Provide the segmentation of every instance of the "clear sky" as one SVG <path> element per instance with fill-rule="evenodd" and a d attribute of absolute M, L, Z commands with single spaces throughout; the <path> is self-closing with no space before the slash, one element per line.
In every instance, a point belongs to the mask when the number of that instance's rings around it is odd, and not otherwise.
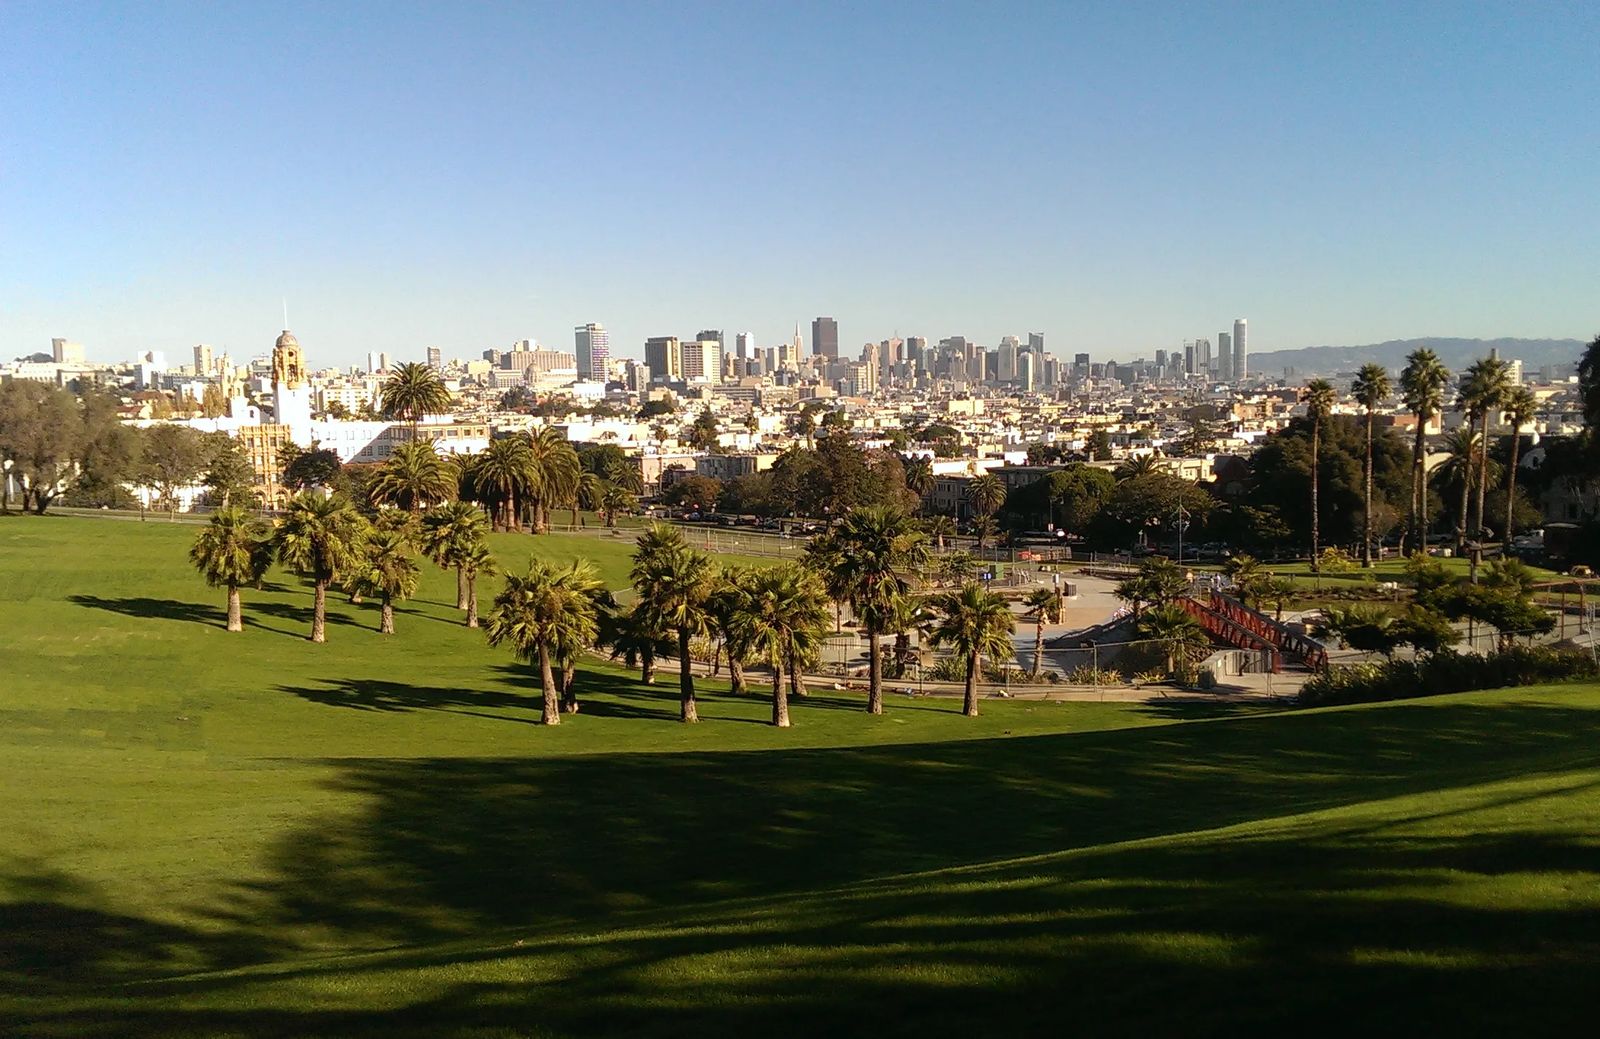
<path fill-rule="evenodd" d="M 992 347 L 1001 335 L 1044 330 L 1051 352 L 1129 358 L 1250 319 L 1253 351 L 1429 335 L 1591 338 L 1600 323 L 1600 3 L 830 3 L 292 4 L 30 3 L 0 2 L 0 357 L 48 350 L 51 335 L 82 341 L 96 360 L 164 348 L 175 361 L 200 341 L 241 358 L 270 349 L 287 296 L 290 322 L 314 365 L 359 363 L 370 348 L 417 360 L 429 344 L 461 357 L 527 337 L 570 351 L 575 323 L 604 322 L 617 354 L 639 354 L 646 335 L 749 330 L 769 346 L 821 313 L 839 318 L 842 348 L 893 335 L 967 336 Z"/>

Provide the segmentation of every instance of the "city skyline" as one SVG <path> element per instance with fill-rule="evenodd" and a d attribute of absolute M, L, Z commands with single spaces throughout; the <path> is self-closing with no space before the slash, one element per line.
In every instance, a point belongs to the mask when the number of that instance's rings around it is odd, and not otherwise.
<path fill-rule="evenodd" d="M 836 316 L 841 356 L 891 336 L 964 337 L 987 345 L 1043 327 L 1056 354 L 1132 359 L 1248 314 L 1258 327 L 1250 352 L 1425 336 L 1590 338 L 1600 202 L 1590 190 L 1598 74 L 1584 47 L 1600 30 L 1593 8 L 1346 5 L 1336 9 L 1289 4 L 1259 11 L 1174 8 L 903 9 L 538 8 L 519 11 L 140 8 L 104 33 L 96 8 L 6 6 L 0 16 L 0 103 L 8 114 L 0 219 L 12 247 L 0 259 L 0 355 L 24 357 L 66 337 L 100 360 L 203 344 L 240 358 L 269 349 L 287 296 L 291 326 L 323 364 L 351 366 L 373 350 L 420 361 L 429 346 L 462 358 L 524 339 L 567 350 L 572 327 L 604 323 L 613 356 L 639 356 L 646 338 L 712 326 L 750 331 L 760 347 L 788 341 L 793 322 Z M 664 55 L 712 52 L 727 59 L 667 84 L 650 74 Z M 938 55 L 1009 72 L 985 77 L 939 75 Z M 674 153 L 695 159 L 666 173 L 657 158 Z M 1240 58 L 1198 73 L 1194 57 Z M 811 68 L 810 89 L 796 90 L 793 68 Z M 589 42 L 608 42 L 598 75 Z M 584 162 L 559 161 L 581 142 Z"/>

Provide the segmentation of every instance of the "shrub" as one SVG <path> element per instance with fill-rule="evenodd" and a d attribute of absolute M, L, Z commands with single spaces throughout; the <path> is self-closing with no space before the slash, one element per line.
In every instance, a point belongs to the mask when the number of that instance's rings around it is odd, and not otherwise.
<path fill-rule="evenodd" d="M 1310 679 L 1300 690 L 1299 703 L 1312 706 L 1375 702 L 1424 696 L 1600 677 L 1592 655 L 1578 650 L 1545 647 L 1515 646 L 1485 655 L 1446 651 L 1410 660 L 1400 660 L 1335 667 Z"/>
<path fill-rule="evenodd" d="M 1088 685 L 1121 684 L 1123 678 L 1118 672 L 1103 669 L 1098 671 L 1090 665 L 1080 665 L 1070 670 L 1066 676 L 1066 681 L 1071 684 Z"/>

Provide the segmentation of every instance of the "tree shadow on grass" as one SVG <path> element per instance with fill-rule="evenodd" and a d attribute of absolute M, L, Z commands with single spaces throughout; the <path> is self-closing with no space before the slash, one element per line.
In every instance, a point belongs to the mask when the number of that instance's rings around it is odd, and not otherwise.
<path fill-rule="evenodd" d="M 66 600 L 81 607 L 102 610 L 134 618 L 172 620 L 221 628 L 226 626 L 226 609 L 222 607 L 176 600 L 145 597 L 106 598 L 91 595 L 70 595 Z M 293 632 L 262 623 L 251 615 L 256 612 L 273 616 L 287 616 L 291 607 L 245 599 L 243 603 L 242 618 L 244 626 L 280 634 L 294 636 Z M 304 618 L 309 626 L 309 611 Z"/>
<path fill-rule="evenodd" d="M 495 690 L 470 690 L 453 687 L 424 686 L 379 679 L 327 679 L 322 687 L 296 686 L 278 686 L 279 690 L 321 705 L 381 713 L 403 713 L 419 711 L 441 711 L 522 723 L 537 723 L 537 718 L 532 719 L 501 714 L 482 714 L 482 710 L 506 711 L 514 710 L 539 712 L 542 703 L 536 696 L 518 695 Z"/>

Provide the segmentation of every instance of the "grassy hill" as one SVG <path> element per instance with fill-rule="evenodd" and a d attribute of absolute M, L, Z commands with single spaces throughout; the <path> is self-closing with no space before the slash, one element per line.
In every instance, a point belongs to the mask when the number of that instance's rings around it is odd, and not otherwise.
<path fill-rule="evenodd" d="M 866 717 L 856 699 L 818 695 L 796 705 L 793 731 L 765 727 L 762 702 L 710 695 L 699 726 L 679 726 L 672 693 L 598 666 L 581 676 L 582 714 L 543 730 L 526 671 L 458 624 L 450 579 L 434 571 L 388 641 L 375 633 L 375 609 L 338 603 L 325 647 L 304 642 L 309 593 L 287 574 L 246 599 L 247 631 L 223 633 L 219 600 L 182 560 L 192 527 L 30 517 L 0 520 L 0 833 L 0 1031 L 31 1035 L 811 1035 L 825 1030 L 893 1035 L 1254 1031 L 1338 1020 L 1345 1028 L 1541 1032 L 1582 1028 L 1600 1006 L 1590 981 L 1600 935 L 1600 688 L 1578 686 L 1514 690 L 1328 711 L 986 702 L 982 719 L 961 719 L 951 704 L 893 700 L 884 719 Z M 571 538 L 504 537 L 504 555 L 606 551 Z M 623 552 L 599 560 L 620 581 Z"/>

